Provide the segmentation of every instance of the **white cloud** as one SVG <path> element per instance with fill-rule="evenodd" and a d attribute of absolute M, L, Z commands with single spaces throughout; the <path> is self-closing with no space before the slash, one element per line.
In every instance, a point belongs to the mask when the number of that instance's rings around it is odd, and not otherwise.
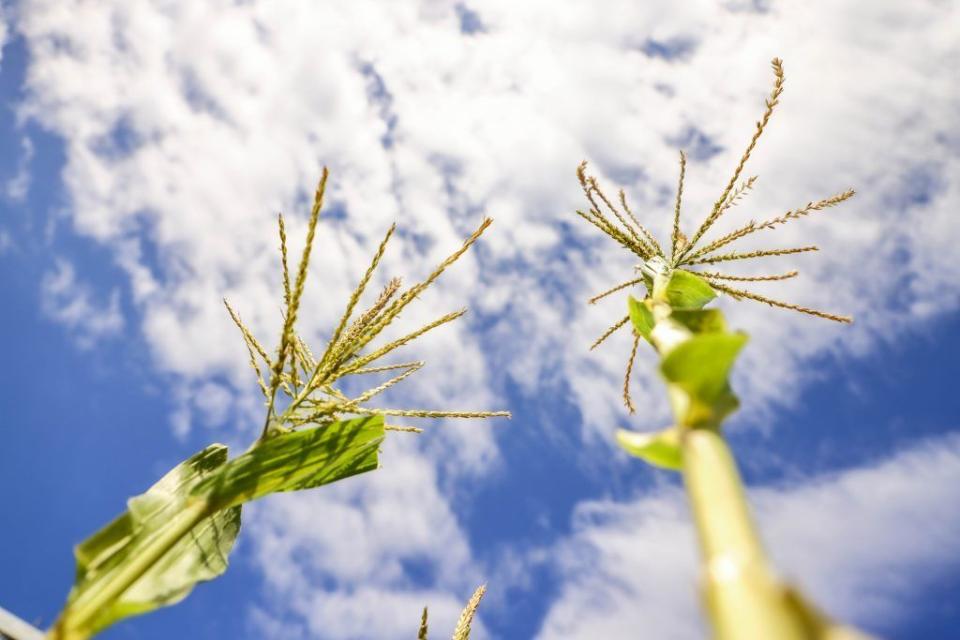
<path fill-rule="evenodd" d="M 463 35 L 455 2 L 436 0 L 383 3 L 185 2 L 38 0 L 21 8 L 18 26 L 31 50 L 25 113 L 65 139 L 65 181 L 76 231 L 109 246 L 128 275 L 144 336 L 158 366 L 179 378 L 183 399 L 174 422 L 182 432 L 199 416 L 234 425 L 189 392 L 215 375 L 226 380 L 235 398 L 248 398 L 246 355 L 219 302 L 227 296 L 259 336 L 277 334 L 279 286 L 272 216 L 280 209 L 290 214 L 291 236 L 302 237 L 306 199 L 323 163 L 331 166 L 330 208 L 344 214 L 322 223 L 303 319 L 310 328 L 330 327 L 376 242 L 394 219 L 402 231 L 384 264 L 384 274 L 418 276 L 468 234 L 484 211 L 498 220 L 487 237 L 403 318 L 408 327 L 469 302 L 481 318 L 442 330 L 415 350 L 430 364 L 405 387 L 406 402 L 444 407 L 495 407 L 497 390 L 514 382 L 527 395 L 554 393 L 566 383 L 585 421 L 586 455 L 606 455 L 610 430 L 626 419 L 618 399 L 626 336 L 618 336 L 596 354 L 584 347 L 622 312 L 622 298 L 595 309 L 581 304 L 592 293 L 630 276 L 633 261 L 571 214 L 582 201 L 572 175 L 578 160 L 588 158 L 612 190 L 622 181 L 642 219 L 664 236 L 675 180 L 677 139 L 706 136 L 723 151 L 714 157 L 697 149 L 688 171 L 688 225 L 715 197 L 748 137 L 769 82 L 766 61 L 778 54 L 787 60 L 787 94 L 748 171 L 762 175 L 756 191 L 719 231 L 750 216 L 765 217 L 852 185 L 862 192 L 851 204 L 784 229 L 776 244 L 819 242 L 824 254 L 796 261 L 807 279 L 779 288 L 788 299 L 859 316 L 852 330 L 746 303 L 736 305 L 730 320 L 754 336 L 737 375 L 748 413 L 795 398 L 813 358 L 844 350 L 856 353 L 956 306 L 960 263 L 954 250 L 960 165 L 957 84 L 949 81 L 960 52 L 952 26 L 959 18 L 955 4 L 850 0 L 838 3 L 571 2 L 558 12 L 551 3 L 496 0 L 472 9 L 484 29 Z M 498 460 L 489 428 L 439 430 L 429 436 L 430 458 L 475 477 Z M 644 427 L 668 420 L 659 385 L 642 375 L 635 391 Z M 373 518 L 384 504 L 366 493 L 355 508 Z"/>
<path fill-rule="evenodd" d="M 74 266 L 65 260 L 57 259 L 53 270 L 46 274 L 41 283 L 41 301 L 43 310 L 47 316 L 66 327 L 70 331 L 80 349 L 91 349 L 100 340 L 117 334 L 124 328 L 124 318 L 120 309 L 119 290 L 113 288 L 105 300 L 99 299 L 97 294 L 89 284 L 78 281 Z"/>
<path fill-rule="evenodd" d="M 421 607 L 429 605 L 432 629 L 453 629 L 460 611 L 475 587 L 485 579 L 472 564 L 470 551 L 450 506 L 438 489 L 433 464 L 415 452 L 412 440 L 392 439 L 381 456 L 384 469 L 317 491 L 275 497 L 259 505 L 245 521 L 257 541 L 254 552 L 264 572 L 270 611 L 262 610 L 255 616 L 263 629 L 297 620 L 297 634 L 270 637 L 403 638 L 416 633 Z M 486 637 L 479 622 L 478 637 Z"/>
<path fill-rule="evenodd" d="M 241 300 L 255 329 L 274 328 L 277 281 L 270 219 L 277 208 L 302 212 L 303 198 L 323 162 L 333 166 L 333 199 L 349 217 L 326 225 L 321 239 L 325 300 L 339 300 L 379 234 L 395 218 L 409 235 L 389 267 L 423 263 L 420 239 L 434 257 L 460 239 L 481 208 L 499 219 L 478 264 L 472 257 L 440 287 L 445 299 L 474 296 L 480 309 L 499 318 L 487 359 L 460 362 L 463 385 L 474 389 L 489 369 L 509 370 L 529 391 L 552 379 L 570 381 L 589 425 L 605 429 L 621 415 L 617 393 L 622 353 L 585 354 L 581 347 L 620 313 L 620 298 L 599 310 L 578 304 L 590 292 L 629 275 L 632 261 L 571 215 L 581 199 L 570 175 L 579 157 L 590 158 L 612 189 L 623 175 L 636 208 L 656 231 L 664 232 L 675 178 L 675 141 L 698 131 L 724 152 L 690 166 L 686 211 L 704 211 L 748 137 L 769 80 L 765 62 L 776 53 L 787 59 L 788 90 L 750 169 L 762 175 L 756 191 L 729 221 L 771 214 L 853 184 L 862 193 L 849 205 L 783 229 L 775 243 L 820 241 L 824 255 L 796 260 L 807 279 L 777 287 L 791 300 L 857 314 L 859 325 L 850 331 L 748 304 L 738 305 L 732 319 L 755 334 L 740 381 L 753 399 L 786 401 L 806 358 L 845 345 L 863 350 L 897 321 L 905 325 L 956 305 L 953 212 L 957 196 L 956 88 L 942 76 L 960 54 L 950 30 L 957 7 L 852 1 L 826 6 L 772 4 L 762 13 L 747 6 L 573 3 L 559 15 L 536 4 L 486 3 L 477 13 L 485 32 L 462 36 L 453 3 L 354 3 L 345 7 L 219 3 L 189 4 L 38 2 L 24 12 L 21 28 L 35 48 L 28 112 L 68 140 L 67 178 L 79 231 L 115 245 L 145 312 L 144 330 L 161 366 L 188 376 L 241 369 L 242 351 L 224 329 L 220 295 Z M 323 326 L 331 323 L 337 305 L 316 304 L 308 317 Z M 571 247 L 558 222 L 568 221 L 589 250 Z M 158 261 L 144 259 L 144 242 L 155 246 Z M 562 291 L 546 291 L 543 282 L 560 282 Z M 475 345 L 465 331 L 456 340 Z"/>
<path fill-rule="evenodd" d="M 817 603 L 841 620 L 859 623 L 878 631 L 891 630 L 938 578 L 960 567 L 952 551 L 960 546 L 960 511 L 954 493 L 960 478 L 960 438 L 955 434 L 926 442 L 877 464 L 780 487 L 755 488 L 750 494 L 760 528 L 778 567 Z M 574 536 L 560 545 L 559 559 L 564 579 L 562 593 L 547 615 L 539 636 L 545 638 L 625 637 L 639 633 L 658 638 L 695 638 L 704 636 L 695 592 L 697 581 L 694 534 L 680 489 L 665 489 L 624 504 L 602 501 L 582 503 L 577 509 Z"/>

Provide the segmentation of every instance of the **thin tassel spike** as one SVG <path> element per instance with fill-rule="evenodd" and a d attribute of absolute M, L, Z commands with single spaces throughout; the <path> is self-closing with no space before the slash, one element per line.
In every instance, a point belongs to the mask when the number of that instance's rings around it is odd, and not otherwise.
<path fill-rule="evenodd" d="M 247 349 L 249 357 L 249 363 L 254 370 L 256 375 L 258 386 L 265 397 L 269 397 L 269 392 L 259 367 L 256 362 L 256 357 L 252 346 L 249 341 L 245 341 L 245 345 Z"/>
<path fill-rule="evenodd" d="M 391 387 L 407 378 L 423 367 L 423 362 L 417 362 L 402 373 L 390 379 L 378 386 L 365 392 L 351 401 L 345 406 L 344 410 L 349 410 L 349 407 L 358 406 L 378 395 L 384 392 Z"/>
<path fill-rule="evenodd" d="M 674 263 L 681 248 L 679 247 L 680 229 L 680 221 L 682 198 L 684 185 L 686 161 L 686 154 L 681 150 L 680 153 L 680 171 L 676 196 L 672 231 L 671 238 L 671 255 L 670 262 Z"/>
<path fill-rule="evenodd" d="M 752 221 L 740 228 L 731 232 L 700 249 L 690 256 L 691 259 L 710 253 L 734 241 L 760 230 L 771 229 L 788 222 L 808 215 L 813 212 L 833 207 L 849 199 L 855 195 L 855 190 L 849 189 L 845 191 L 816 202 L 808 202 L 805 206 L 798 209 L 788 211 L 781 216 L 758 223 Z"/>
<path fill-rule="evenodd" d="M 352 314 L 357 304 L 372 276 L 379 264 L 385 252 L 386 247 L 396 228 L 396 224 L 392 224 L 389 228 L 383 239 L 380 243 L 376 252 L 369 266 L 355 289 L 351 295 L 345 310 L 330 340 L 330 345 L 336 344 L 347 325 Z"/>
<path fill-rule="evenodd" d="M 659 247 L 656 242 L 643 227 L 625 204 L 624 197 L 624 207 L 630 217 L 651 241 L 651 245 L 644 241 L 600 189 L 596 179 L 586 174 L 587 161 L 582 161 L 577 170 L 577 176 L 584 193 L 592 207 L 590 214 L 597 219 L 592 220 L 583 213 L 578 211 L 580 215 L 625 246 L 645 259 L 657 252 L 653 246 Z M 592 193 L 596 193 L 630 235 L 628 236 L 601 213 L 601 208 L 594 198 Z"/>
<path fill-rule="evenodd" d="M 486 589 L 486 585 L 480 585 L 473 594 L 463 611 L 459 619 L 451 640 L 468 640 L 471 630 L 472 622 L 480 602 L 485 593 Z"/>
<path fill-rule="evenodd" d="M 322 365 L 328 370 L 358 352 L 362 345 L 358 342 L 362 335 L 378 318 L 399 290 L 402 282 L 399 278 L 392 278 L 381 292 L 375 302 L 352 323 L 338 343 L 334 345 L 328 345 L 328 351 L 332 355 L 322 361 Z"/>
<path fill-rule="evenodd" d="M 805 246 L 796 248 L 765 250 L 742 253 L 732 253 L 710 256 L 686 262 L 687 265 L 711 264 L 722 262 L 772 256 L 788 255 L 807 252 L 817 251 L 820 249 L 816 246 Z"/>
<path fill-rule="evenodd" d="M 295 396 L 297 391 L 301 386 L 301 380 L 299 375 L 298 366 L 301 362 L 298 357 L 299 353 L 300 353 L 296 346 L 296 336 L 294 336 L 294 340 L 288 345 L 289 354 L 288 358 L 289 362 L 289 371 L 288 378 Z"/>
<path fill-rule="evenodd" d="M 643 260 L 649 259 L 651 255 L 632 242 L 621 232 L 617 229 L 610 226 L 608 221 L 601 217 L 597 218 L 595 212 L 591 212 L 594 216 L 577 209 L 576 213 L 599 229 L 606 235 L 610 237 Z"/>
<path fill-rule="evenodd" d="M 755 221 L 751 221 L 744 226 L 729 233 L 686 256 L 681 262 L 681 264 L 692 264 L 694 260 L 710 253 L 756 231 L 756 225 Z"/>
<path fill-rule="evenodd" d="M 416 296 L 428 287 L 450 266 L 454 263 L 477 241 L 490 225 L 494 221 L 490 218 L 485 218 L 474 232 L 467 238 L 463 241 L 462 246 L 440 263 L 428 277 L 424 281 L 413 287 L 403 295 L 403 299 L 407 302 Z"/>
<path fill-rule="evenodd" d="M 357 319 L 347 331 L 347 337 L 342 341 L 349 344 L 351 335 L 355 335 L 363 331 L 375 320 L 379 317 L 401 287 L 402 282 L 400 278 L 392 278 L 382 290 L 374 304 Z"/>
<path fill-rule="evenodd" d="M 633 250 L 633 243 L 631 239 L 598 211 L 593 208 L 585 212 L 577 209 L 577 214 L 586 219 L 599 229 L 605 234 L 613 238 L 626 247 Z"/>
<path fill-rule="evenodd" d="M 607 208 L 627 231 L 633 241 L 644 248 L 644 250 L 651 254 L 655 252 L 653 247 L 640 237 L 636 230 L 618 210 L 600 189 L 596 178 L 592 177 L 589 180 L 593 192 L 596 193 Z M 595 209 L 599 209 L 594 201 L 588 194 L 588 198 Z"/>
<path fill-rule="evenodd" d="M 614 333 L 628 323 L 630 319 L 629 320 L 629 315 L 623 317 L 623 318 L 610 327 L 591 345 L 590 350 L 594 349 L 602 343 Z"/>
<path fill-rule="evenodd" d="M 586 160 L 583 160 L 578 166 L 576 172 L 577 177 L 580 184 L 583 190 L 586 191 L 588 188 L 586 170 L 588 164 Z"/>
<path fill-rule="evenodd" d="M 428 608 L 425 606 L 423 609 L 420 626 L 417 638 L 419 640 L 428 640 Z"/>
<path fill-rule="evenodd" d="M 252 346 L 265 362 L 267 363 L 268 367 L 272 367 L 272 363 L 264 347 L 257 341 L 255 337 L 242 322 L 237 312 L 231 306 L 225 298 L 223 301 L 231 318 L 241 332 L 244 339 L 248 344 Z"/>
<path fill-rule="evenodd" d="M 699 276 L 711 280 L 735 281 L 740 282 L 755 282 L 778 281 L 786 280 L 796 277 L 800 272 L 793 270 L 785 273 L 780 274 L 757 276 L 739 276 L 709 272 L 693 272 Z"/>
<path fill-rule="evenodd" d="M 720 208 L 720 212 L 717 217 L 720 217 L 730 209 L 736 206 L 753 188 L 753 183 L 757 181 L 757 176 L 750 176 L 735 189 L 733 191 Z"/>
<path fill-rule="evenodd" d="M 707 230 L 713 225 L 723 212 L 723 207 L 740 176 L 744 167 L 755 147 L 778 103 L 783 90 L 785 78 L 782 66 L 782 61 L 778 58 L 774 58 L 771 63 L 775 77 L 774 87 L 765 103 L 766 108 L 761 118 L 756 124 L 756 129 L 731 178 L 720 197 L 716 202 L 711 212 L 698 229 L 688 244 L 688 251 L 693 248 Z"/>
<path fill-rule="evenodd" d="M 619 199 L 622 207 L 632 221 L 644 236 L 647 242 L 658 255 L 665 258 L 663 250 L 653 235 L 641 224 L 628 205 L 626 201 L 624 189 L 619 189 Z"/>
<path fill-rule="evenodd" d="M 340 366 L 345 361 L 357 353 L 363 345 L 359 342 L 363 333 L 377 318 L 392 298 L 400 288 L 401 282 L 399 278 L 392 278 L 381 292 L 374 304 L 357 319 L 351 325 L 341 339 L 336 343 L 329 343 L 323 356 L 314 369 L 308 388 L 312 389 L 332 381 L 331 376 Z"/>
<path fill-rule="evenodd" d="M 632 251 L 636 252 L 636 249 L 631 239 L 619 229 L 615 227 L 612 223 L 596 210 L 592 209 L 586 212 L 577 209 L 576 213 L 595 226 L 602 232 L 612 238 L 625 247 Z"/>
<path fill-rule="evenodd" d="M 278 214 L 278 225 L 280 242 L 284 299 L 285 308 L 288 312 L 290 305 L 291 291 L 289 274 L 287 248 L 287 239 L 284 221 L 282 214 Z"/>
<path fill-rule="evenodd" d="M 711 283 L 712 287 L 726 293 L 735 298 L 745 298 L 766 304 L 770 306 L 782 308 L 833 321 L 848 324 L 853 322 L 853 317 L 837 315 L 773 299 L 751 292 L 730 287 L 717 283 Z"/>
<path fill-rule="evenodd" d="M 362 415 L 375 415 L 405 417 L 434 418 L 461 418 L 468 419 L 498 417 L 511 417 L 510 411 L 478 411 L 474 412 L 456 411 L 418 410 L 386 409 L 359 408 L 349 410 L 351 413 Z"/>
<path fill-rule="evenodd" d="M 643 283 L 643 278 L 631 280 L 617 285 L 589 299 L 587 304 L 594 304 L 600 300 L 616 292 L 634 285 Z"/>
<path fill-rule="evenodd" d="M 274 399 L 276 391 L 280 383 L 281 374 L 284 368 L 286 355 L 291 338 L 292 330 L 295 325 L 305 284 L 311 252 L 317 224 L 322 207 L 328 174 L 328 169 L 324 167 L 321 178 L 315 193 L 314 201 L 309 220 L 306 240 L 300 262 L 294 287 L 292 291 L 284 325 L 282 331 L 277 361 L 273 365 L 270 388 L 271 397 L 264 428 L 265 434 L 273 416 Z"/>
<path fill-rule="evenodd" d="M 844 191 L 816 202 L 808 202 L 805 206 L 798 209 L 789 211 L 778 217 L 770 219 L 756 225 L 756 230 L 766 229 L 770 229 L 788 222 L 808 215 L 813 212 L 833 207 L 853 197 L 856 192 L 852 189 L 848 189 Z"/>
<path fill-rule="evenodd" d="M 348 402 L 349 398 L 340 391 L 331 385 L 324 385 L 321 389 L 326 393 L 331 396 L 336 398 L 344 402 Z"/>
<path fill-rule="evenodd" d="M 312 352 L 307 344 L 299 335 L 295 335 L 295 347 L 298 351 L 298 355 L 303 366 L 304 372 L 305 375 L 309 375 L 313 370 L 316 365 L 316 360 Z"/>
<path fill-rule="evenodd" d="M 489 218 L 485 218 L 477 229 L 464 241 L 462 246 L 438 265 L 425 280 L 413 286 L 402 294 L 389 306 L 358 341 L 358 348 L 362 347 L 375 337 L 415 298 L 432 284 L 444 271 L 461 257 L 480 237 L 493 221 Z"/>
<path fill-rule="evenodd" d="M 399 425 L 385 424 L 384 429 L 388 431 L 400 432 L 413 433 L 418 434 L 423 433 L 424 429 L 418 427 Z"/>
<path fill-rule="evenodd" d="M 414 361 L 412 362 L 400 363 L 391 365 L 387 365 L 358 369 L 351 372 L 352 375 L 359 375 L 376 373 L 400 369 L 405 369 L 415 365 L 423 366 L 425 363 L 422 361 Z"/>
<path fill-rule="evenodd" d="M 631 415 L 635 414 L 635 408 L 632 402 L 629 388 L 632 371 L 638 348 L 640 337 L 639 333 L 634 332 L 634 338 L 626 369 L 623 385 L 623 399 L 626 407 Z"/>
<path fill-rule="evenodd" d="M 758 177 L 756 176 L 752 176 L 740 184 L 729 196 L 722 206 L 722 210 L 721 214 L 727 210 L 737 205 L 742 198 L 752 189 L 754 184 Z"/>
<path fill-rule="evenodd" d="M 446 316 L 436 323 L 427 326 L 364 357 L 355 359 L 346 367 L 340 366 L 343 362 L 355 354 L 378 335 L 402 310 L 411 301 L 431 284 L 475 242 L 492 222 L 491 218 L 486 218 L 477 229 L 466 239 L 461 247 L 449 256 L 423 281 L 410 288 L 383 310 L 380 301 L 354 324 L 341 341 L 341 345 L 316 372 L 308 389 L 329 383 L 338 378 L 348 374 L 427 331 L 457 317 L 464 312 L 458 312 Z M 295 408 L 305 399 L 306 395 L 302 394 L 290 404 Z M 389 297 L 382 294 L 381 299 L 384 305 Z"/>
<path fill-rule="evenodd" d="M 366 355 L 357 358 L 338 372 L 340 376 L 346 375 L 354 371 L 363 367 L 367 364 L 408 343 L 431 330 L 457 319 L 466 313 L 466 309 L 463 309 L 447 314 L 428 324 L 404 336 L 385 345 Z"/>

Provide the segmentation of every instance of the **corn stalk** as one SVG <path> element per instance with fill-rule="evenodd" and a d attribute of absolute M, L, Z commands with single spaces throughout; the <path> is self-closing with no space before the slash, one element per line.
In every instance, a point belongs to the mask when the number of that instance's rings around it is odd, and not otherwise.
<path fill-rule="evenodd" d="M 778 577 L 765 553 L 753 521 L 737 467 L 721 431 L 721 421 L 739 406 L 727 380 L 734 361 L 747 339 L 744 333 L 728 331 L 721 311 L 703 307 L 717 296 L 707 282 L 689 272 L 671 269 L 662 259 L 652 258 L 639 267 L 650 292 L 644 300 L 629 299 L 629 312 L 635 334 L 649 342 L 660 356 L 660 372 L 666 382 L 675 425 L 656 434 L 620 431 L 616 438 L 626 451 L 657 466 L 682 472 L 701 549 L 703 596 L 715 637 L 722 640 L 773 638 L 780 640 L 831 640 L 865 638 L 859 632 L 836 625 Z"/>

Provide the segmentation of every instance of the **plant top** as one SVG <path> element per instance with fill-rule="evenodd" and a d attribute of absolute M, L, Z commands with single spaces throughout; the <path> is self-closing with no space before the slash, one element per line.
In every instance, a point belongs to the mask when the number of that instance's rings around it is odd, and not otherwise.
<path fill-rule="evenodd" d="M 716 264 L 819 251 L 814 245 L 789 248 L 775 248 L 742 252 L 728 250 L 730 245 L 757 232 L 775 229 L 789 222 L 837 205 L 852 197 L 855 192 L 849 189 L 759 222 L 752 220 L 737 229 L 711 240 L 705 237 L 714 224 L 749 193 L 757 180 L 757 175 L 741 180 L 744 168 L 779 102 L 784 86 L 785 78 L 781 60 L 775 57 L 771 63 L 775 78 L 772 90 L 765 102 L 765 109 L 747 146 L 729 180 L 708 214 L 688 239 L 681 229 L 681 211 L 687 156 L 680 151 L 680 170 L 673 215 L 672 233 L 665 249 L 639 221 L 629 207 L 623 189 L 618 192 L 619 207 L 602 192 L 595 177 L 587 175 L 585 161 L 577 168 L 577 176 L 591 208 L 586 211 L 577 210 L 577 214 L 642 260 L 636 267 L 639 276 L 617 285 L 591 298 L 588 302 L 592 304 L 616 292 L 643 283 L 652 294 L 654 276 L 668 277 L 675 272 L 687 272 L 706 281 L 711 289 L 725 293 L 738 300 L 747 299 L 841 323 L 851 323 L 852 318 L 805 307 L 725 284 L 729 282 L 757 283 L 786 280 L 797 276 L 799 272 L 794 270 L 779 274 L 744 276 L 702 269 Z M 630 413 L 635 413 L 629 390 L 629 381 L 641 334 L 634 332 L 634 339 L 625 374 L 623 392 L 624 402 Z M 630 315 L 625 315 L 606 330 L 589 348 L 594 349 L 630 321 Z"/>

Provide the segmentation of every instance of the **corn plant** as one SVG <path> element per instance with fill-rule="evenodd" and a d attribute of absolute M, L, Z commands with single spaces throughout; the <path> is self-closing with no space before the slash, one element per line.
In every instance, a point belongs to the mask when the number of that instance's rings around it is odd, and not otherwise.
<path fill-rule="evenodd" d="M 350 297 L 342 315 L 323 351 L 317 356 L 296 331 L 313 242 L 322 206 L 328 174 L 325 168 L 316 192 L 308 223 L 305 247 L 294 273 L 288 267 L 286 233 L 283 218 L 279 218 L 284 317 L 278 348 L 269 354 L 228 303 L 226 307 L 243 338 L 264 401 L 265 417 L 259 436 L 244 454 L 229 459 L 226 445 L 211 444 L 172 469 L 144 493 L 129 499 L 124 513 L 76 547 L 76 578 L 65 607 L 47 636 L 55 640 L 82 640 L 123 619 L 175 603 L 186 597 L 196 584 L 222 575 L 240 529 L 242 505 L 273 493 L 311 489 L 378 468 L 380 447 L 387 431 L 420 432 L 421 428 L 391 423 L 394 418 L 484 418 L 510 415 L 502 411 L 454 411 L 382 408 L 371 406 L 369 401 L 422 368 L 424 362 L 385 363 L 383 358 L 427 332 L 463 316 L 465 309 L 449 313 L 399 338 L 373 347 L 373 342 L 419 294 L 423 292 L 478 239 L 492 221 L 488 219 L 423 280 L 404 290 L 399 279 L 391 279 L 367 309 L 357 309 L 395 229 L 391 226 Z M 396 375 L 352 397 L 340 387 L 343 379 L 385 372 Z M 458 638 L 466 638 L 476 605 L 483 593 L 480 589 L 465 611 Z"/>
<path fill-rule="evenodd" d="M 636 276 L 590 299 L 590 303 L 637 285 L 646 289 L 643 298 L 627 297 L 627 313 L 600 336 L 590 348 L 595 348 L 624 326 L 631 326 L 633 339 L 623 383 L 623 400 L 630 414 L 635 411 L 630 392 L 630 377 L 640 341 L 648 342 L 659 356 L 659 373 L 664 380 L 675 424 L 656 433 L 619 430 L 615 436 L 622 449 L 654 466 L 682 473 L 701 548 L 704 603 L 716 638 L 727 640 L 774 638 L 780 640 L 864 638 L 859 632 L 834 624 L 795 589 L 778 578 L 764 552 L 753 523 L 737 468 L 723 435 L 722 422 L 740 405 L 729 384 L 729 373 L 748 336 L 728 329 L 721 310 L 705 307 L 721 293 L 841 323 L 851 323 L 851 318 L 800 306 L 731 286 L 730 282 L 765 283 L 797 277 L 798 271 L 760 276 L 742 276 L 705 270 L 715 264 L 816 251 L 816 246 L 739 252 L 726 249 L 734 242 L 841 203 L 855 194 L 849 189 L 761 222 L 752 221 L 716 239 L 705 239 L 713 224 L 749 193 L 757 177 L 741 180 L 743 169 L 777 105 L 785 84 L 781 60 L 772 60 L 775 83 L 753 135 L 732 176 L 705 219 L 688 238 L 681 229 L 681 211 L 686 158 L 680 153 L 680 176 L 676 195 L 671 236 L 663 248 L 632 212 L 621 189 L 617 204 L 605 195 L 582 163 L 576 172 L 590 208 L 576 213 L 639 258 Z"/>

